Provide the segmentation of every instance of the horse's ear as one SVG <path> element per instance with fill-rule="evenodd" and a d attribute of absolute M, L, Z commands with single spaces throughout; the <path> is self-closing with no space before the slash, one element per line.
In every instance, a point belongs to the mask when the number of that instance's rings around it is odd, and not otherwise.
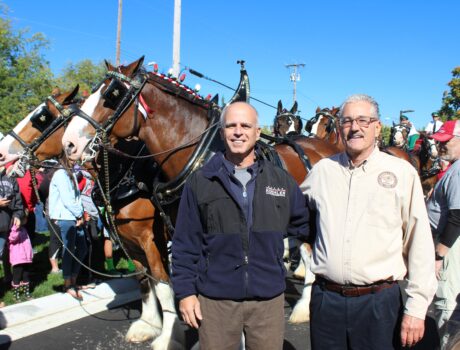
<path fill-rule="evenodd" d="M 320 108 L 319 105 L 316 109 L 315 113 L 317 114 L 318 113 L 322 110 Z"/>
<path fill-rule="evenodd" d="M 277 111 L 277 115 L 278 115 L 282 114 L 283 106 L 282 107 L 282 102 L 280 99 L 278 102 Z"/>
<path fill-rule="evenodd" d="M 333 105 L 331 114 L 335 116 L 336 115 L 337 115 L 340 110 L 340 108 L 338 107 L 334 107 Z"/>
<path fill-rule="evenodd" d="M 297 111 L 298 105 L 297 101 L 295 101 L 292 108 L 291 107 L 290 113 L 294 115 L 295 115 Z"/>
<path fill-rule="evenodd" d="M 106 60 L 104 60 L 107 70 L 112 71 L 110 70 L 114 70 L 114 66 L 109 62 Z"/>
<path fill-rule="evenodd" d="M 395 127 L 395 125 L 396 125 L 394 121 L 392 121 L 393 127 Z"/>
<path fill-rule="evenodd" d="M 138 60 L 133 72 L 137 72 L 142 66 L 145 58 L 144 54 L 142 57 L 141 56 L 139 60 Z"/>
<path fill-rule="evenodd" d="M 78 93 L 79 89 L 79 85 L 78 83 L 75 87 L 65 99 L 64 98 L 63 104 L 67 104 L 72 102 L 75 97 Z"/>
<path fill-rule="evenodd" d="M 217 105 L 218 103 L 219 95 L 217 94 L 211 99 L 211 103 L 212 103 Z"/>

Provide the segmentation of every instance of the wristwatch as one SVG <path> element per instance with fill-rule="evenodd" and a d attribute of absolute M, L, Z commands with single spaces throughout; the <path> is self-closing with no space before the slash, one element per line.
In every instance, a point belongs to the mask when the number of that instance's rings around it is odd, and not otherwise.
<path fill-rule="evenodd" d="M 435 260 L 438 261 L 443 261 L 445 257 L 438 254 L 438 252 L 435 252 Z"/>

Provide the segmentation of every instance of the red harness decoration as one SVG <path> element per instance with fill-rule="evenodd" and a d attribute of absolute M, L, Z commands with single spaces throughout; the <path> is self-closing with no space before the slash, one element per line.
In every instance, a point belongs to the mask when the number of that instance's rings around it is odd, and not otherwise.
<path fill-rule="evenodd" d="M 153 114 L 154 111 L 148 106 L 143 97 L 142 94 L 139 94 L 139 99 L 142 106 L 148 114 Z"/>

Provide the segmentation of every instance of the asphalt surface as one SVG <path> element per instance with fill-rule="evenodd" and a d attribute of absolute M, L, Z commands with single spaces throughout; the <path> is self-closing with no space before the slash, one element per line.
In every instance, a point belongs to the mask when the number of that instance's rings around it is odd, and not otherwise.
<path fill-rule="evenodd" d="M 102 300 L 91 301 L 89 296 L 87 305 L 69 305 L 68 310 L 64 310 L 64 302 L 62 306 L 62 311 L 54 315 L 38 317 L 34 322 L 15 320 L 18 326 L 12 326 L 13 331 L 8 332 L 8 327 L 0 333 L 0 350 L 6 349 L 13 350 L 60 349 L 122 350 L 136 350 L 151 349 L 150 341 L 138 344 L 126 343 L 124 336 L 131 324 L 139 318 L 141 313 L 141 304 L 137 294 L 133 294 L 132 283 L 128 289 L 126 281 L 117 281 L 109 286 L 118 294 L 104 299 L 109 301 L 103 311 L 94 313 L 90 310 L 97 310 Z M 290 350 L 295 349 L 310 350 L 309 329 L 309 323 L 297 325 L 289 324 L 287 321 L 293 306 L 300 296 L 303 285 L 303 282 L 288 277 L 285 306 L 286 329 L 283 350 Z M 438 341 L 436 329 L 433 319 L 428 316 L 426 324 L 426 335 L 422 343 L 410 349 L 421 350 L 434 350 Z M 197 341 L 197 333 L 183 325 L 186 349 L 191 349 Z M 106 286 L 101 286 L 99 293 L 99 298 L 107 297 Z M 21 331 L 31 335 L 23 337 L 17 333 Z M 7 315 L 9 320 L 14 320 L 12 316 Z M 129 302 L 122 302 L 130 299 L 136 300 Z M 40 332 L 40 328 L 50 328 Z M 81 311 L 85 314 L 83 318 Z M 119 282 L 123 282 L 121 287 Z"/>
<path fill-rule="evenodd" d="M 10 315 L 6 318 L 17 324 L 8 333 L 8 327 L 0 333 L 0 350 L 7 349 L 13 350 L 44 349 L 92 349 L 102 350 L 109 349 L 117 350 L 125 349 L 130 350 L 151 349 L 150 342 L 138 344 L 127 343 L 123 338 L 132 323 L 141 316 L 141 302 L 138 300 L 120 305 L 111 300 L 108 305 L 110 309 L 92 314 L 91 309 L 97 310 L 97 308 L 89 302 L 85 305 L 68 305 L 69 310 L 64 310 L 64 303 L 56 300 L 57 304 L 62 303 L 62 311 L 52 315 L 44 315 L 33 322 L 16 320 Z M 287 350 L 296 349 L 309 349 L 309 327 L 308 323 L 297 325 L 288 324 L 287 320 L 294 304 L 300 296 L 303 285 L 302 281 L 288 278 L 287 285 L 285 308 L 286 326 L 285 339 L 283 349 Z M 197 332 L 183 325 L 186 349 L 191 349 L 197 341 Z M 28 309 L 32 310 L 32 306 L 23 307 L 21 312 L 26 314 Z M 40 332 L 40 328 L 46 328 L 47 324 L 54 327 Z M 117 291 L 122 295 L 127 295 L 125 290 L 120 293 L 120 287 Z M 31 335 L 21 337 L 21 331 Z M 87 317 L 81 317 L 81 312 L 87 313 Z M 14 310 L 9 310 L 10 314 L 15 314 Z M 92 304 L 99 303 L 95 300 Z M 114 308 L 109 305 L 116 305 Z"/>

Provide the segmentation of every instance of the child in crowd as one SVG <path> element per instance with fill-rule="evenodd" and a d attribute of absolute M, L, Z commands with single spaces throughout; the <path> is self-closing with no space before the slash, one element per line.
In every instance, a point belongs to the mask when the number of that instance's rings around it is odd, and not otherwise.
<path fill-rule="evenodd" d="M 13 276 L 12 285 L 14 298 L 18 301 L 23 294 L 27 300 L 31 298 L 30 289 L 29 268 L 33 260 L 33 251 L 31 242 L 29 236 L 25 227 L 21 227 L 13 224 L 9 236 L 9 250 L 10 262 L 12 266 Z"/>

